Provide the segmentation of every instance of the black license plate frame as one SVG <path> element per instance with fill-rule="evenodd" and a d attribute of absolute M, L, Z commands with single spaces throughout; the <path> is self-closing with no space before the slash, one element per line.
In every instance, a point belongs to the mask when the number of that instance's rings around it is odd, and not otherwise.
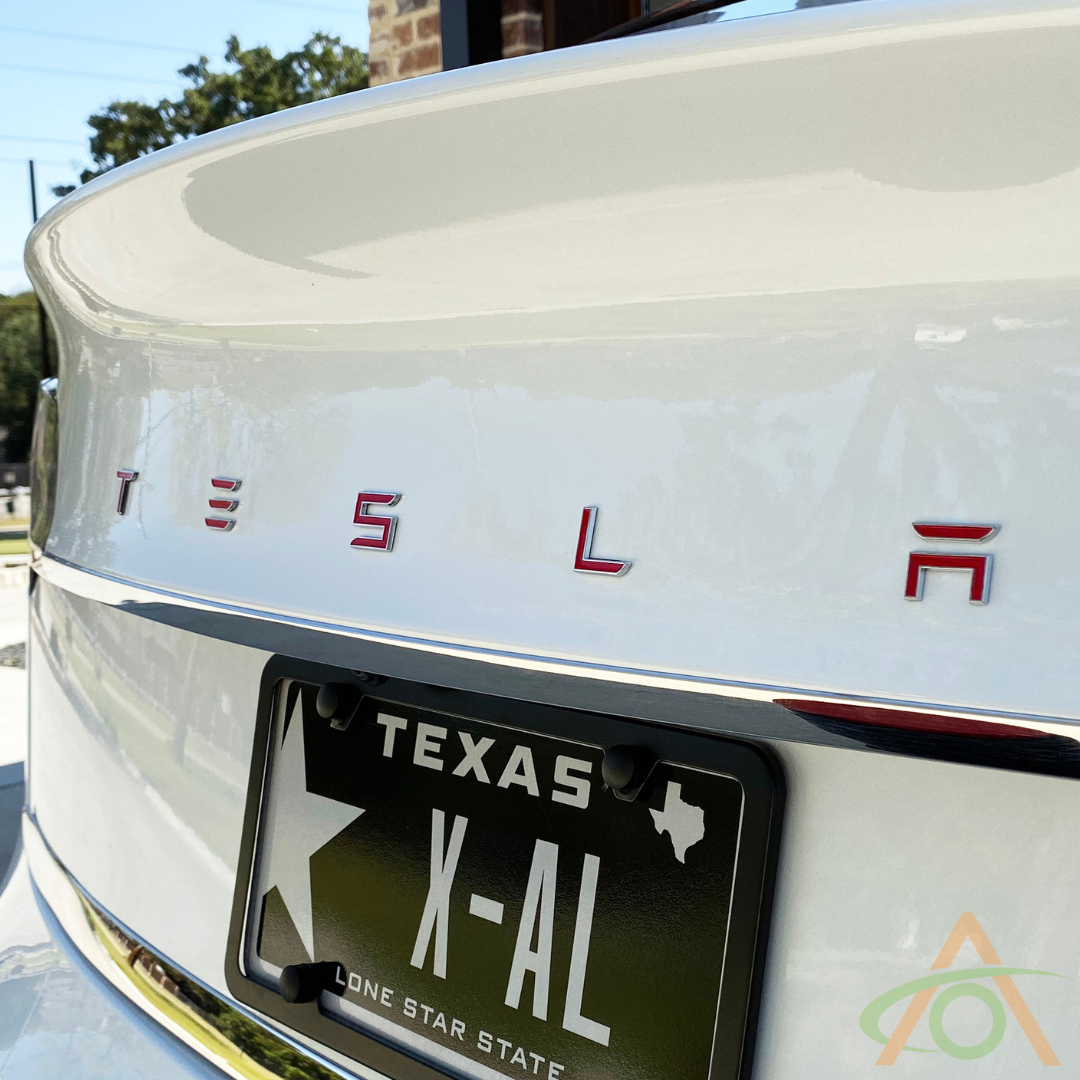
<path fill-rule="evenodd" d="M 291 1004 L 246 960 L 251 939 L 260 824 L 267 807 L 271 742 L 282 689 L 292 682 L 314 687 L 327 682 L 352 684 L 363 696 L 366 706 L 487 726 L 529 738 L 585 747 L 599 753 L 613 745 L 641 746 L 675 770 L 695 770 L 739 783 L 742 801 L 722 963 L 708 1065 L 700 1080 L 747 1080 L 752 1061 L 783 813 L 784 781 L 778 761 L 766 747 L 700 731 L 393 679 L 371 680 L 357 672 L 277 655 L 267 663 L 262 679 L 226 961 L 226 983 L 237 1000 L 311 1039 L 394 1080 L 433 1080 L 449 1074 L 479 1080 L 493 1076 L 533 1075 L 534 1070 L 511 1068 L 508 1061 L 454 1063 L 340 1014 L 331 998 Z M 556 1074 L 560 1080 L 575 1080 L 574 1068 Z M 600 792 L 595 798 L 612 799 L 611 792 Z"/>

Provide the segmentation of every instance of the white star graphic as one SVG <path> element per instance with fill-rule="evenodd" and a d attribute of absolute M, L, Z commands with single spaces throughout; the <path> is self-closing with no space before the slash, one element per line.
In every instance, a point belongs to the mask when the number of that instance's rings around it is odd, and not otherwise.
<path fill-rule="evenodd" d="M 265 841 L 268 845 L 269 861 L 263 892 L 277 886 L 310 959 L 314 961 L 314 949 L 310 868 L 310 857 L 362 814 L 362 809 L 311 793 L 307 789 L 302 710 L 298 694 L 283 745 L 275 756 L 267 813 L 268 826 Z"/>

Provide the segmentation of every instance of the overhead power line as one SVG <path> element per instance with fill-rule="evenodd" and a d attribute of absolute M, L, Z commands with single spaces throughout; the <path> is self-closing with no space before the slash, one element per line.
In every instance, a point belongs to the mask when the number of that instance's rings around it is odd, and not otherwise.
<path fill-rule="evenodd" d="M 254 2 L 305 10 L 336 13 L 351 15 L 355 17 L 362 17 L 362 11 L 357 9 L 316 4 L 297 3 L 292 0 L 251 0 Z"/>
<path fill-rule="evenodd" d="M 96 72 L 86 72 L 67 69 L 59 69 L 1 63 L 0 69 L 39 74 L 59 75 L 130 82 L 145 84 L 174 85 L 174 81 L 144 77 Z"/>
<path fill-rule="evenodd" d="M 140 49 L 174 52 L 199 55 L 202 50 L 180 46 L 141 42 L 30 28 L 0 25 L 0 32 L 30 35 L 51 38 Z"/>
<path fill-rule="evenodd" d="M 0 134 L 0 140 L 7 141 L 14 141 L 36 143 L 44 143 L 74 145 L 84 145 L 84 140 L 78 140 L 51 138 L 32 136 L 22 136 L 16 135 Z"/>
<path fill-rule="evenodd" d="M 25 157 L 0 157 L 0 163 L 9 164 L 18 164 L 25 169 L 28 159 Z M 68 161 L 43 159 L 35 157 L 34 161 L 40 164 L 70 167 L 72 162 Z"/>

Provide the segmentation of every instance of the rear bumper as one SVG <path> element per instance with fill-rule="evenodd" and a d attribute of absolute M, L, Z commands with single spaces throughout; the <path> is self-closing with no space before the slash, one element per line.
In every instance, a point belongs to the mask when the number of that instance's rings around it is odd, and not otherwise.
<path fill-rule="evenodd" d="M 72 943 L 34 885 L 26 853 L 20 852 L 6 887 L 0 896 L 0 1074 L 7 1080 L 73 1080 L 111 1078 L 166 1080 L 220 1077 L 222 1073 L 210 1067 L 112 989 Z"/>
<path fill-rule="evenodd" d="M 32 819 L 24 815 L 16 859 L 0 900 L 0 1074 L 6 1079 L 104 1077 L 217 1080 L 224 1076 L 270 1080 L 274 1077 L 302 1075 L 320 1080 L 354 1076 L 256 1019 L 144 945 L 89 898 L 54 857 Z"/>
<path fill-rule="evenodd" d="M 1066 1066 L 1080 1059 L 1075 980 L 1069 977 L 1080 956 L 1073 901 L 1080 887 L 1075 825 L 1080 819 L 1078 780 L 875 752 L 770 704 L 634 688 L 588 682 L 543 682 L 534 671 L 531 698 L 561 705 L 564 692 L 587 709 L 748 738 L 757 726 L 785 770 L 787 798 L 753 1079 L 860 1077 L 881 1055 L 919 981 L 940 974 L 941 994 L 958 979 L 986 987 L 1007 1015 L 999 1046 L 985 1045 L 994 1076 L 1019 1075 L 1052 1055 Z M 34 883 L 70 939 L 90 931 L 78 891 L 128 936 L 210 992 L 235 1013 L 246 1014 L 225 988 L 226 943 L 251 760 L 259 684 L 271 654 L 139 616 L 159 610 L 118 610 L 40 580 L 33 596 L 30 643 L 32 711 L 29 803 L 38 826 L 24 831 Z M 984 1037 L 985 994 L 981 1013 L 949 1007 L 946 1050 L 938 1049 L 927 1008 L 909 1040 L 909 1051 L 939 1053 L 938 1061 Z M 262 1017 L 246 1016 L 332 1074 L 378 1077 L 368 1066 L 332 1056 Z M 436 686 L 480 676 L 473 669 L 442 667 L 424 680 Z M 388 650 L 378 663 L 360 642 L 351 667 L 380 671 L 396 661 Z M 1006 975 L 1017 984 L 1019 1014 L 996 987 Z M 500 667 L 501 685 L 488 690 L 508 699 L 516 686 Z M 983 949 L 955 933 L 976 924 Z M 143 1011 L 129 996 L 118 1015 Z M 78 948 L 83 957 L 103 947 L 91 940 Z M 344 647 L 327 633 L 324 650 Z M 786 720 L 786 730 L 767 727 L 772 718 Z M 3 1080 L 17 1074 L 0 1058 Z M 0 960 L 11 943 L 0 938 Z"/>

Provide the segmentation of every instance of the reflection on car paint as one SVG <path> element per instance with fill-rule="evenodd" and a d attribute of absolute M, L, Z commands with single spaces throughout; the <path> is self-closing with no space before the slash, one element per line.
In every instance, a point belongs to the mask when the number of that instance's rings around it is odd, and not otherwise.
<path fill-rule="evenodd" d="M 254 1080 L 265 1080 L 266 1074 L 276 1077 L 304 1076 L 316 1080 L 334 1080 L 337 1075 L 301 1053 L 188 977 L 127 934 L 80 893 L 80 899 L 91 927 L 117 968 L 125 975 L 153 1009 L 169 1018 L 228 1066 L 233 1075 Z"/>

